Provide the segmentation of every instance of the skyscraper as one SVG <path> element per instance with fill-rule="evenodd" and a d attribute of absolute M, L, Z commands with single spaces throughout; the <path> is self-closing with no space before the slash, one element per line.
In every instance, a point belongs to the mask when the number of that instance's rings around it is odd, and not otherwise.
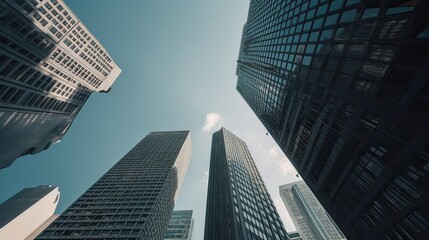
<path fill-rule="evenodd" d="M 164 240 L 192 240 L 194 220 L 192 216 L 193 212 L 192 210 L 175 210 L 172 214 L 166 231 L 164 235 Z"/>
<path fill-rule="evenodd" d="M 429 2 L 424 0 L 408 1 L 325 0 L 297 1 L 280 0 L 266 1 L 251 0 L 248 19 L 244 27 L 237 69 L 238 80 L 237 89 L 264 125 L 305 181 L 348 239 L 429 239 L 429 151 L 427 147 L 429 132 L 427 108 L 429 110 Z"/>
<path fill-rule="evenodd" d="M 41 227 L 45 226 L 56 216 L 53 215 L 58 203 L 60 193 L 57 186 L 39 186 L 32 188 L 25 188 L 4 202 L 0 204 L 0 239 L 11 239 L 16 240 L 35 239 L 31 237 L 33 233 L 39 231 Z"/>
<path fill-rule="evenodd" d="M 0 169 L 8 166 L 18 157 L 29 154 L 34 154 L 47 149 L 52 144 L 60 141 L 92 92 L 107 92 L 122 70 L 113 61 L 105 49 L 66 5 L 62 0 L 2 0 L 0 4 L 0 143 Z"/>
<path fill-rule="evenodd" d="M 305 183 L 304 180 L 283 185 L 279 187 L 281 197 L 294 224 L 303 240 L 323 239 L 332 240 L 344 240 L 345 236 L 341 232 L 325 210 Z"/>
<path fill-rule="evenodd" d="M 287 233 L 278 214 L 273 202 L 258 171 L 245 142 L 240 139 L 224 128 L 213 134 L 211 151 L 206 214 L 204 240 L 217 240 L 221 239 L 226 240 L 253 239 L 273 239 L 278 240 L 283 239 L 287 239 Z"/>
<path fill-rule="evenodd" d="M 182 184 L 191 156 L 191 140 L 189 131 L 171 131 L 169 132 L 152 132 L 142 140 L 56 219 L 37 239 L 145 239 L 162 240 Z"/>

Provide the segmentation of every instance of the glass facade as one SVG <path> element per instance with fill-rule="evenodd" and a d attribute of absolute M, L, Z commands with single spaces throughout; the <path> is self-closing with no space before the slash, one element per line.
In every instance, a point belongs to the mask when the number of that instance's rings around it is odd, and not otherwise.
<path fill-rule="evenodd" d="M 244 27 L 237 68 L 237 89 L 291 161 L 307 184 L 344 233 L 348 239 L 429 239 L 429 150 L 427 146 L 429 129 L 427 110 L 429 106 L 429 34 L 429 2 L 424 0 L 409 1 L 325 0 L 277 0 L 265 1 L 251 0 L 248 19 Z"/>
<path fill-rule="evenodd" d="M 189 131 L 175 131 L 173 132 L 152 132 L 141 141 L 56 219 L 37 239 L 147 239 L 162 240 L 189 163 L 191 155 L 191 143 Z"/>
<path fill-rule="evenodd" d="M 210 164 L 206 213 L 205 231 L 204 240 L 217 240 L 221 239 L 230 240 L 274 240 L 287 239 L 287 233 L 285 229 L 269 194 L 252 158 L 245 142 L 240 139 L 224 128 L 213 134 Z"/>
<path fill-rule="evenodd" d="M 192 218 L 193 211 L 191 210 L 175 210 L 172 214 L 166 231 L 164 235 L 164 240 L 192 240 L 194 221 L 193 216 Z"/>
<path fill-rule="evenodd" d="M 98 41 L 72 12 L 62 0 L 1 0 L 0 6 L 0 136 L 0 169 L 8 166 L 17 158 L 24 155 L 37 153 L 47 149 L 62 138 L 93 91 L 102 92 L 107 92 L 121 71 Z"/>
<path fill-rule="evenodd" d="M 342 233 L 305 183 L 304 181 L 300 181 L 280 186 L 280 195 L 285 205 L 294 224 L 301 236 L 303 240 L 322 239 L 345 240 L 345 237 Z"/>

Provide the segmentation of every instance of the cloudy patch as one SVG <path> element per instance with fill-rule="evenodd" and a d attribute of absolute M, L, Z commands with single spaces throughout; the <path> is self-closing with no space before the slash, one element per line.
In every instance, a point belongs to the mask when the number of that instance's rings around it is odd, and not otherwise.
<path fill-rule="evenodd" d="M 199 185 L 203 187 L 207 187 L 208 183 L 208 177 L 209 173 L 208 170 L 205 170 L 203 175 L 200 179 L 198 183 L 199 183 Z"/>
<path fill-rule="evenodd" d="M 205 122 L 203 128 L 204 131 L 209 132 L 216 128 L 220 128 L 222 123 L 223 123 L 223 117 L 218 113 L 209 113 L 206 115 Z"/>

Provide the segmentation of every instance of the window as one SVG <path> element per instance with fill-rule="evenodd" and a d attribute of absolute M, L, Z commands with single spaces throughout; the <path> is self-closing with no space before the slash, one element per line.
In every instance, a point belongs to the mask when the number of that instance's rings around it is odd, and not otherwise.
<path fill-rule="evenodd" d="M 340 23 L 350 22 L 354 20 L 356 14 L 356 10 L 354 9 L 344 12 L 343 13 L 340 20 Z"/>
<path fill-rule="evenodd" d="M 44 5 L 47 9 L 51 10 L 49 9 L 52 9 L 52 7 L 49 3 L 45 3 Z"/>
<path fill-rule="evenodd" d="M 327 26 L 333 25 L 336 24 L 338 16 L 338 14 L 333 14 L 335 15 L 330 15 L 327 17 L 324 25 Z"/>
<path fill-rule="evenodd" d="M 366 8 L 361 18 L 364 19 L 368 18 L 377 17 L 379 12 L 379 8 Z"/>
<path fill-rule="evenodd" d="M 52 27 L 49 27 L 50 32 L 54 34 L 58 31 L 55 27 L 51 26 Z"/>
<path fill-rule="evenodd" d="M 2 75 L 3 75 L 7 76 L 18 64 L 18 62 L 14 60 L 13 60 L 4 68 L 3 69 L 0 73 Z"/>

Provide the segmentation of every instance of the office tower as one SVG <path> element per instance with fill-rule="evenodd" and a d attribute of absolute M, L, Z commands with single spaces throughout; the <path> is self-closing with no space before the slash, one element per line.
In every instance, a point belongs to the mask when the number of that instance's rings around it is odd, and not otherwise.
<path fill-rule="evenodd" d="M 295 231 L 291 232 L 288 232 L 288 234 L 289 240 L 303 240 L 300 235 L 299 232 Z"/>
<path fill-rule="evenodd" d="M 34 234 L 41 231 L 56 216 L 53 215 L 58 203 L 60 193 L 57 186 L 38 186 L 33 188 L 25 188 L 4 202 L 0 204 L 0 239 L 11 239 L 16 240 L 33 239 Z"/>
<path fill-rule="evenodd" d="M 192 240 L 194 220 L 192 216 L 193 212 L 192 210 L 174 210 L 169 221 L 167 229 L 164 235 L 164 240 Z"/>
<path fill-rule="evenodd" d="M 191 140 L 189 131 L 171 131 L 167 132 L 152 132 L 143 139 L 82 195 L 51 224 L 37 239 L 145 239 L 162 240 L 181 187 L 191 156 Z"/>
<path fill-rule="evenodd" d="M 0 143 L 0 169 L 9 166 L 17 158 L 24 155 L 37 153 L 47 149 L 52 144 L 60 141 L 66 132 L 92 92 L 107 92 L 122 70 L 113 61 L 105 49 L 66 5 L 62 0 L 1 0 L 0 5 Z"/>
<path fill-rule="evenodd" d="M 287 233 L 278 214 L 273 202 L 258 171 L 245 142 L 240 139 L 224 128 L 222 128 L 213 134 L 210 162 L 208 189 L 206 210 L 205 231 L 204 240 L 210 240 L 227 239 L 231 240 L 248 239 L 273 239 L 277 240 L 282 239 L 287 239 Z"/>
<path fill-rule="evenodd" d="M 341 240 L 345 239 L 345 237 L 341 232 L 325 210 L 305 183 L 304 181 L 299 181 L 280 186 L 279 188 L 281 197 L 294 224 L 298 231 L 300 236 L 305 240 L 320 239 Z"/>
<path fill-rule="evenodd" d="M 237 90 L 242 96 L 264 125 L 321 203 L 348 239 L 429 239 L 429 151 L 427 147 L 429 129 L 427 109 L 429 109 L 429 2 L 424 0 L 408 1 L 310 0 L 289 1 L 285 0 L 261 1 L 251 0 L 248 19 L 244 26 L 237 68 Z"/>

